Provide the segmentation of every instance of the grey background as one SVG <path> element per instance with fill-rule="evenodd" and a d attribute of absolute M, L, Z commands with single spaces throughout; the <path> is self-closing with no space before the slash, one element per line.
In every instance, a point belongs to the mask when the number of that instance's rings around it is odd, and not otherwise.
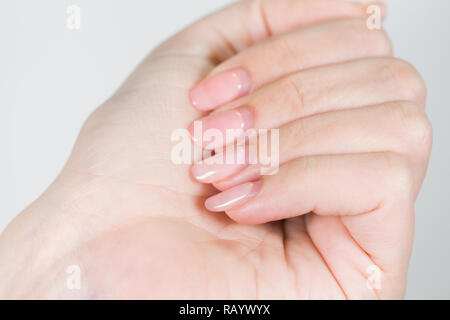
<path fill-rule="evenodd" d="M 0 192 L 0 233 L 14 216 L 43 192 L 56 176 L 67 158 L 81 126 L 88 114 L 111 94 L 138 63 L 158 43 L 197 18 L 230 2 L 226 0 L 166 0 L 162 1 L 54 0 L 37 1 L 12 0 L 2 2 L 0 13 Z M 413 63 L 425 78 L 429 89 L 428 110 L 434 127 L 435 139 L 429 172 L 416 205 L 416 239 L 410 267 L 407 299 L 450 299 L 450 200 L 450 169 L 449 83 L 450 69 L 450 0 L 388 0 L 389 14 L 386 27 L 393 40 L 396 55 Z M 81 7 L 81 31 L 71 31 L 66 28 L 66 8 L 73 3 Z"/>

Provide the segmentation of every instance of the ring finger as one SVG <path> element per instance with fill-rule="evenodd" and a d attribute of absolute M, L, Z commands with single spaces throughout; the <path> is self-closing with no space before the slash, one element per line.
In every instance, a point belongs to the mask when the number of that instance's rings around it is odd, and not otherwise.
<path fill-rule="evenodd" d="M 426 115 L 423 108 L 411 102 L 403 102 L 386 103 L 379 105 L 353 109 L 328 112 L 288 123 L 279 129 L 279 147 L 276 141 L 271 139 L 270 134 L 266 137 L 269 145 L 263 152 L 270 153 L 271 166 L 282 165 L 297 158 L 321 155 L 351 154 L 389 151 L 400 153 L 411 159 L 418 181 L 420 181 L 425 172 L 421 169 L 427 160 L 428 149 L 424 148 L 431 136 L 431 129 Z M 199 182 L 212 183 L 220 190 L 224 190 L 239 184 L 257 179 L 272 169 L 267 162 L 263 166 L 257 156 L 261 157 L 261 139 L 253 140 L 245 148 L 247 154 L 242 161 L 229 157 L 234 155 L 235 145 L 230 145 L 223 153 L 219 153 L 215 156 L 193 166 L 192 171 L 193 175 Z M 249 164 L 251 159 L 257 159 L 257 163 Z M 259 149 L 259 155 L 254 156 Z M 408 157 L 414 153 L 415 157 Z"/>
<path fill-rule="evenodd" d="M 426 90 L 424 83 L 417 71 L 409 63 L 393 58 L 372 58 L 311 69 L 293 74 L 262 88 L 258 91 L 234 102 L 193 123 L 190 128 L 194 141 L 202 141 L 205 132 L 210 129 L 219 130 L 225 139 L 207 142 L 206 148 L 214 149 L 233 142 L 236 136 L 226 136 L 227 130 L 233 130 L 241 134 L 248 128 L 277 128 L 294 120 L 317 114 L 335 110 L 352 108 L 383 103 L 391 101 L 412 101 L 419 105 L 424 107 Z M 199 129 L 195 131 L 195 124 Z"/>

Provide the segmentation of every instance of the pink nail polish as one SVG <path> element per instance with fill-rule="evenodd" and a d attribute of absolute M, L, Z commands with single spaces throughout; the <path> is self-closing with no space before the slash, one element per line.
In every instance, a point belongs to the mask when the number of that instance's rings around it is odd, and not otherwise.
<path fill-rule="evenodd" d="M 207 199 L 205 203 L 205 206 L 209 211 L 218 212 L 226 211 L 231 209 L 235 209 L 248 201 L 257 194 L 260 190 L 262 185 L 262 180 L 255 182 L 248 182 L 240 185 L 233 188 L 220 193 Z"/>
<path fill-rule="evenodd" d="M 218 180 L 213 182 L 213 186 L 217 189 L 221 191 L 226 190 L 232 188 L 237 185 L 244 183 L 246 181 L 254 181 L 258 180 L 261 176 L 261 170 L 259 166 L 255 165 L 251 165 L 244 168 L 237 173 L 232 175 L 226 179 Z"/>
<path fill-rule="evenodd" d="M 198 181 L 204 183 L 210 183 L 222 180 L 235 174 L 241 171 L 248 166 L 249 161 L 248 156 L 248 150 L 245 145 L 237 146 L 233 146 L 222 153 L 217 154 L 210 158 L 204 160 L 199 163 L 193 165 L 191 171 L 194 178 Z"/>
<path fill-rule="evenodd" d="M 251 82 L 250 77 L 246 71 L 242 69 L 235 69 L 227 71 L 221 72 L 210 77 L 202 81 L 193 87 L 190 93 L 191 104 L 199 110 L 209 110 L 224 104 L 244 95 L 248 93 L 251 87 Z"/>
<path fill-rule="evenodd" d="M 204 148 L 211 149 L 218 148 L 233 142 L 237 139 L 245 134 L 247 130 L 253 127 L 253 117 L 251 111 L 245 107 L 240 107 L 238 108 L 232 109 L 215 113 L 194 122 L 189 128 L 193 141 Z"/>

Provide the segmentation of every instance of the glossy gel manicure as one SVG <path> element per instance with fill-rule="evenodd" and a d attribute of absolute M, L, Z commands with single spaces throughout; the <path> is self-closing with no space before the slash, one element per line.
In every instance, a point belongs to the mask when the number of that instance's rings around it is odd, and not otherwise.
<path fill-rule="evenodd" d="M 205 207 L 210 211 L 215 212 L 221 212 L 236 208 L 246 203 L 252 198 L 259 193 L 262 185 L 262 180 L 255 182 L 248 182 L 237 186 L 222 192 L 207 199 L 205 203 Z"/>
<path fill-rule="evenodd" d="M 250 75 L 244 70 L 240 68 L 221 72 L 210 77 L 202 81 L 193 87 L 190 93 L 190 100 L 194 107 L 203 111 L 210 110 L 236 99 L 246 94 L 250 91 L 251 85 Z"/>
<path fill-rule="evenodd" d="M 192 176 L 198 181 L 202 183 L 213 183 L 227 178 L 241 171 L 248 166 L 249 160 L 247 152 L 248 150 L 245 145 L 233 147 L 225 150 L 225 152 L 219 153 L 211 157 L 193 165 L 191 169 Z"/>
<path fill-rule="evenodd" d="M 233 142 L 241 136 L 245 134 L 247 130 L 253 127 L 253 116 L 250 110 L 245 107 L 240 107 L 238 108 L 232 109 L 215 113 L 194 122 L 189 128 L 193 141 L 204 148 L 211 149 L 218 148 Z M 199 130 L 196 130 L 196 126 L 198 126 Z"/>

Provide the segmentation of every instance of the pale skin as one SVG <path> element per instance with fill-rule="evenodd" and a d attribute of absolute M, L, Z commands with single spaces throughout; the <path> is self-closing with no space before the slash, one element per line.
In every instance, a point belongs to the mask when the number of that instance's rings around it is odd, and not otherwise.
<path fill-rule="evenodd" d="M 432 130 L 425 112 L 426 91 L 423 79 L 409 63 L 392 57 L 391 44 L 385 32 L 366 28 L 366 5 L 326 0 L 301 0 L 255 1 L 238 2 L 190 26 L 155 49 L 115 94 L 92 114 L 84 125 L 68 162 L 54 183 L 10 224 L 0 238 L 0 298 L 116 298 L 159 299 L 168 298 L 231 299 L 399 299 L 404 295 L 408 265 L 413 242 L 414 204 L 426 171 L 432 140 Z M 186 128 L 197 118 L 247 105 L 255 128 L 280 128 L 280 166 L 279 174 L 254 178 L 250 167 L 219 180 L 200 184 L 191 173 L 190 165 L 174 165 L 171 160 L 171 134 L 175 129 Z M 246 93 L 198 111 L 189 91 L 204 79 L 237 68 L 246 69 L 251 85 Z M 254 180 L 261 181 L 258 191 L 243 203 L 215 212 L 205 209 L 205 200 L 219 192 L 210 183 L 224 191 Z M 81 267 L 81 290 L 68 290 L 66 269 L 73 264 Z M 381 271 L 380 288 L 367 286 L 368 270 L 372 265 Z"/>

